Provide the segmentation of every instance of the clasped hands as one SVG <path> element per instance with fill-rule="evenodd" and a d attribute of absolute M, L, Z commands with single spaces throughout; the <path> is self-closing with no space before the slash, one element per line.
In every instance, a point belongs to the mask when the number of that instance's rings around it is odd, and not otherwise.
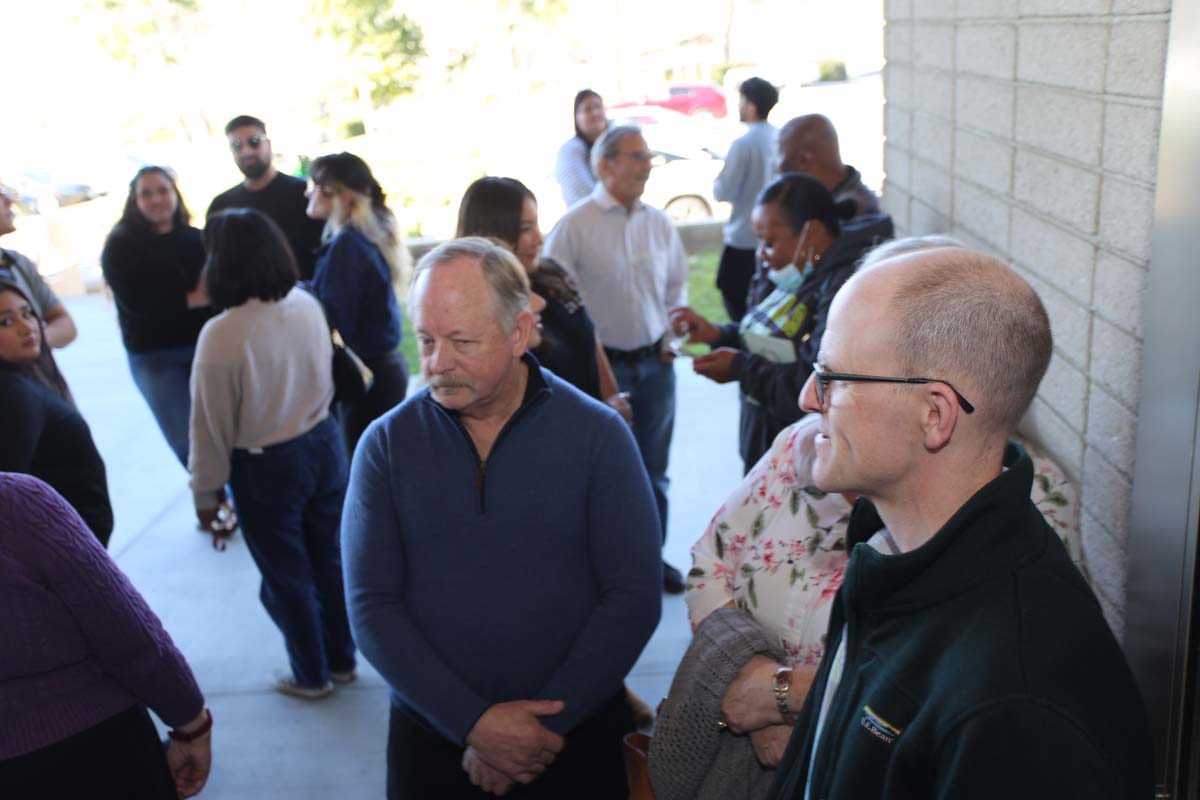
<path fill-rule="evenodd" d="M 688 335 L 685 344 L 705 344 L 712 346 L 718 342 L 721 334 L 720 329 L 689 307 L 680 307 L 670 311 L 670 321 L 673 332 L 677 335 Z M 738 351 L 732 348 L 719 347 L 706 354 L 695 357 L 693 361 L 693 371 L 718 383 L 726 383 L 733 380 L 732 366 L 733 360 Z"/>
<path fill-rule="evenodd" d="M 732 733 L 749 735 L 752 747 L 758 760 L 764 767 L 773 768 L 780 763 L 793 729 L 783 721 L 773 690 L 775 672 L 781 665 L 766 657 L 756 656 L 748 662 L 727 689 L 721 704 L 721 719 Z M 793 671 L 794 681 L 799 671 Z"/>
<path fill-rule="evenodd" d="M 564 710 L 565 702 L 557 700 L 522 700 L 496 704 L 487 709 L 467 735 L 462 767 L 469 775 L 472 783 L 487 792 L 500 796 L 507 794 L 515 783 L 529 784 L 542 774 L 563 749 L 564 739 L 543 726 L 538 717 L 557 715 Z"/>

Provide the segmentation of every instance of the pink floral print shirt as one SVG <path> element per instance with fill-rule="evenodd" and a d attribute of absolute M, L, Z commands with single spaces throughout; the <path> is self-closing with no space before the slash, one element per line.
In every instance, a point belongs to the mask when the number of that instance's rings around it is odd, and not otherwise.
<path fill-rule="evenodd" d="M 801 421 L 783 430 L 768 451 L 715 514 L 705 532 L 692 548 L 693 566 L 689 574 L 686 601 L 693 630 L 709 613 L 731 602 L 754 617 L 770 635 L 778 637 L 789 666 L 816 666 L 822 656 L 832 600 L 843 580 L 848 558 L 845 538 L 851 506 L 841 494 L 827 494 L 809 485 L 814 425 Z M 1031 496 L 1086 577 L 1080 544 L 1078 492 L 1059 467 L 1028 444 L 1021 441 L 1034 463 L 1034 479 Z"/>

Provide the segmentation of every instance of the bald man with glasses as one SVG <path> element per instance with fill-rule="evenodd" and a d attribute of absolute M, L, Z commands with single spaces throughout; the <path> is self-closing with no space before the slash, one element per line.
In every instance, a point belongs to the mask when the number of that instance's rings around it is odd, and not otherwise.
<path fill-rule="evenodd" d="M 235 164 L 244 177 L 242 182 L 214 198 L 208 209 L 207 217 L 227 208 L 251 208 L 266 214 L 281 228 L 293 252 L 302 280 L 312 279 L 315 263 L 315 253 L 321 242 L 324 221 L 307 217 L 306 181 L 278 172 L 274 164 L 274 156 L 264 121 L 252 116 L 240 115 L 229 121 L 225 131 Z"/>
<path fill-rule="evenodd" d="M 819 418 L 812 477 L 820 491 L 860 494 L 846 530 L 851 557 L 831 612 L 824 655 L 777 773 L 771 798 L 1109 798 L 1152 797 L 1153 757 L 1145 709 L 1126 662 L 1094 596 L 1030 496 L 1034 473 L 1030 457 L 1011 440 L 1048 367 L 1053 343 L 1046 311 L 1031 286 L 993 257 L 949 246 L 885 260 L 862 270 L 847 282 L 832 303 L 818 361 L 799 398 L 804 411 Z"/>

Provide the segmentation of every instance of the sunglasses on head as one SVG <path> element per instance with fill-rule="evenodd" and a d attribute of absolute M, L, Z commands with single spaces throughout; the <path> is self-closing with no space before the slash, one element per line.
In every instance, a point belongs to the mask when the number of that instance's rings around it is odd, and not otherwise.
<path fill-rule="evenodd" d="M 235 152 L 240 151 L 245 145 L 251 149 L 256 149 L 266 140 L 266 136 L 252 135 L 245 139 L 233 138 L 229 140 L 230 149 Z"/>

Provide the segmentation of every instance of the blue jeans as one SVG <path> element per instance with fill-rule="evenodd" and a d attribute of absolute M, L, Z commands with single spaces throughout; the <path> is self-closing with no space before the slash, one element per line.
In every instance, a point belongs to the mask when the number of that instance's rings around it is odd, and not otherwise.
<path fill-rule="evenodd" d="M 633 414 L 633 433 L 650 480 L 660 519 L 662 539 L 665 543 L 667 524 L 669 479 L 666 474 L 673 431 L 675 411 L 675 376 L 673 364 L 661 362 L 655 353 L 631 360 L 621 357 L 610 357 L 612 369 L 621 390 L 629 393 Z"/>
<path fill-rule="evenodd" d="M 195 346 L 175 348 L 127 354 L 131 373 L 135 384 L 146 401 L 167 443 L 182 465 L 187 469 L 191 401 L 189 383 Z"/>
<path fill-rule="evenodd" d="M 257 451 L 234 450 L 230 483 L 243 535 L 262 577 L 260 599 L 284 637 L 295 680 L 305 687 L 323 686 L 329 679 L 329 672 L 355 669 L 355 649 L 346 612 L 340 553 L 340 518 L 348 475 L 347 459 L 339 427 L 331 416 L 295 439 Z"/>

